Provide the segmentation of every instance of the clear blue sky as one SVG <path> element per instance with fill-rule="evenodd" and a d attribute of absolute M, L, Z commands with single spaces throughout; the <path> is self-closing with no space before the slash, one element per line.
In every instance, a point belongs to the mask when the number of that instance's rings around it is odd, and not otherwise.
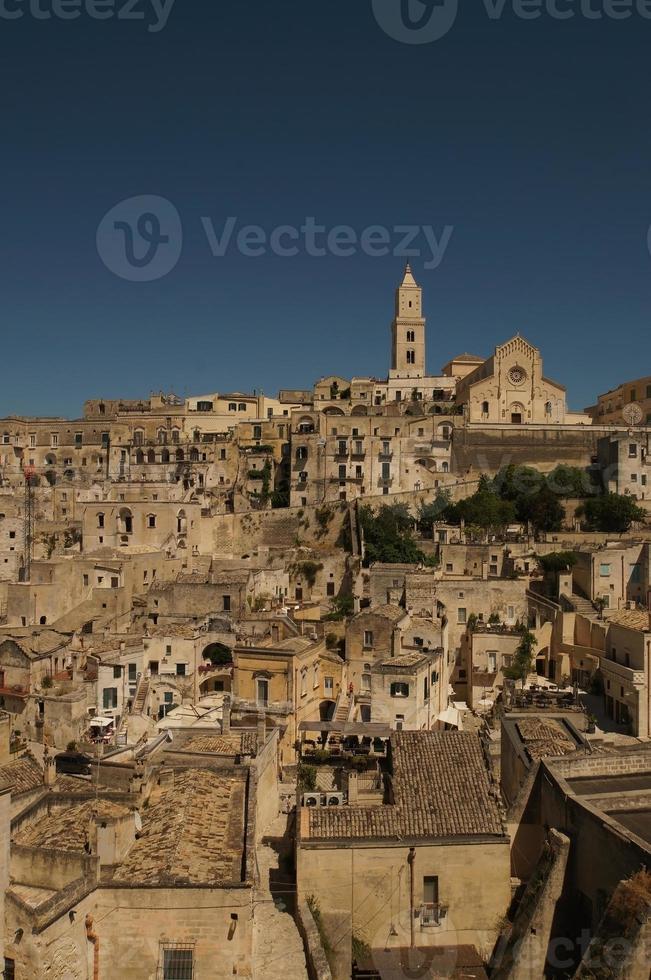
<path fill-rule="evenodd" d="M 309 215 L 328 227 L 417 224 L 454 229 L 439 267 L 424 269 L 429 254 L 411 260 L 425 292 L 430 373 L 461 350 L 484 354 L 518 331 L 542 349 L 546 374 L 567 385 L 570 406 L 579 409 L 621 381 L 651 372 L 649 335 L 651 266 L 646 237 L 651 218 L 651 20 L 519 19 L 507 3 L 501 19 L 490 20 L 482 3 L 463 3 L 451 31 L 433 44 L 401 44 L 382 31 L 367 0 L 274 0 L 176 0 L 164 30 L 150 32 L 143 21 L 34 19 L 24 1 L 25 17 L 0 21 L 2 152 L 0 263 L 2 324 L 0 414 L 78 414 L 86 397 L 137 397 L 162 388 L 184 394 L 224 390 L 308 386 L 322 374 L 386 374 L 393 292 L 405 260 L 395 256 L 248 256 L 231 247 L 223 258 L 212 256 L 201 220 L 209 216 L 218 232 L 228 216 L 266 228 L 301 225 Z M 102 217 L 121 200 L 152 194 L 171 200 L 182 218 L 184 250 L 170 274 L 150 282 L 129 282 L 110 271 L 97 255 L 96 232 Z M 139 7 L 152 22 L 151 0 L 138 0 Z M 5 9 L 17 9 L 22 0 L 4 0 Z"/>

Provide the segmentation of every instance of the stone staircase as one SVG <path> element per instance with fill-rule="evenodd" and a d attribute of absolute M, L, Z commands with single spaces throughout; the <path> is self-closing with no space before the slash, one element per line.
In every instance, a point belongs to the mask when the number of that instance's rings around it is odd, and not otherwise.
<path fill-rule="evenodd" d="M 149 689 L 149 680 L 143 675 L 139 682 L 134 700 L 130 713 L 134 715 L 142 715 L 144 710 Z"/>
<path fill-rule="evenodd" d="M 338 701 L 334 716 L 334 720 L 338 722 L 344 722 L 348 721 L 350 714 L 352 701 L 352 697 L 345 695 L 341 695 Z"/>
<path fill-rule="evenodd" d="M 587 618 L 594 618 L 597 616 L 597 612 L 591 601 L 575 593 L 573 593 L 570 599 L 575 611 L 579 614 Z"/>

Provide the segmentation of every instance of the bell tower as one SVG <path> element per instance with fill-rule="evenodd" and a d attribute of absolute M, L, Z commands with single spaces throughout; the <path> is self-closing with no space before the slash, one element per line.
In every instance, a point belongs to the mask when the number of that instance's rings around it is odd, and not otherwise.
<path fill-rule="evenodd" d="M 395 305 L 395 314 L 392 324 L 392 352 L 390 378 L 418 379 L 425 377 L 425 329 L 426 321 L 422 314 L 422 290 L 415 281 L 409 264 L 407 264 L 402 282 L 396 290 Z"/>

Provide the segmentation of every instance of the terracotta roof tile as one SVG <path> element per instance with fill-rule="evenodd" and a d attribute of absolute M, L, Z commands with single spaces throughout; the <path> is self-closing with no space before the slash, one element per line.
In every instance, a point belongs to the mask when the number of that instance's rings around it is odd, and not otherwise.
<path fill-rule="evenodd" d="M 395 803 L 369 807 L 347 806 L 309 810 L 309 839 L 334 839 L 401 837 L 408 838 L 444 838 L 462 836 L 504 836 L 505 832 L 496 800 L 491 792 L 488 774 L 479 738 L 472 733 L 454 732 L 396 732 L 391 738 L 394 795 Z"/>

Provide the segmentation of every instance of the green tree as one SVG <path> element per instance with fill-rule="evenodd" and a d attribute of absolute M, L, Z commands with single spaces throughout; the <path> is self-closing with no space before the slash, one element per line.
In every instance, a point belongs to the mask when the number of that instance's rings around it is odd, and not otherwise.
<path fill-rule="evenodd" d="M 524 523 L 531 522 L 536 532 L 546 532 L 557 531 L 562 528 L 565 517 L 565 511 L 559 499 L 545 484 L 540 490 L 530 495 L 523 495 L 516 503 L 516 513 L 519 520 Z"/>
<path fill-rule="evenodd" d="M 545 478 L 541 472 L 531 467 L 521 465 L 511 464 L 500 469 L 493 482 L 494 489 L 503 499 L 515 502 L 523 497 L 535 494 L 542 489 L 545 483 Z"/>
<path fill-rule="evenodd" d="M 538 556 L 538 561 L 540 565 L 545 573 L 557 573 L 573 567 L 577 561 L 577 557 L 573 552 L 567 551 L 561 551 L 559 552 L 553 552 L 546 555 Z"/>
<path fill-rule="evenodd" d="M 586 470 L 565 464 L 559 464 L 546 478 L 547 487 L 560 498 L 582 498 L 595 494 L 597 489 Z"/>
<path fill-rule="evenodd" d="M 359 508 L 359 522 L 364 534 L 365 548 L 365 565 L 375 562 L 416 564 L 427 562 L 426 557 L 418 547 L 413 535 L 414 521 L 406 505 L 402 504 L 382 505 L 376 513 L 368 504 Z"/>
<path fill-rule="evenodd" d="M 509 678 L 515 680 L 520 680 L 523 688 L 527 677 L 532 670 L 534 653 L 534 649 L 537 644 L 537 638 L 529 631 L 527 627 L 523 627 L 521 631 L 521 639 L 515 651 L 512 663 L 510 667 L 504 669 L 504 674 Z"/>
<path fill-rule="evenodd" d="M 444 519 L 444 515 L 451 502 L 450 491 L 443 489 L 438 489 L 434 501 L 427 503 L 421 503 L 418 514 L 418 525 L 420 530 L 423 535 L 432 536 L 433 532 L 433 527 L 436 522 Z"/>
<path fill-rule="evenodd" d="M 495 492 L 494 484 L 486 476 L 481 475 L 477 491 L 471 496 L 448 506 L 445 512 L 445 519 L 454 524 L 459 524 L 462 520 L 468 525 L 474 525 L 485 530 L 498 530 L 515 521 L 515 506 L 511 501 L 503 499 Z"/>
<path fill-rule="evenodd" d="M 581 517 L 587 530 L 617 533 L 623 533 L 629 530 L 633 522 L 644 522 L 646 518 L 646 512 L 629 496 L 610 493 L 597 497 L 588 499 L 576 509 L 577 516 Z"/>

